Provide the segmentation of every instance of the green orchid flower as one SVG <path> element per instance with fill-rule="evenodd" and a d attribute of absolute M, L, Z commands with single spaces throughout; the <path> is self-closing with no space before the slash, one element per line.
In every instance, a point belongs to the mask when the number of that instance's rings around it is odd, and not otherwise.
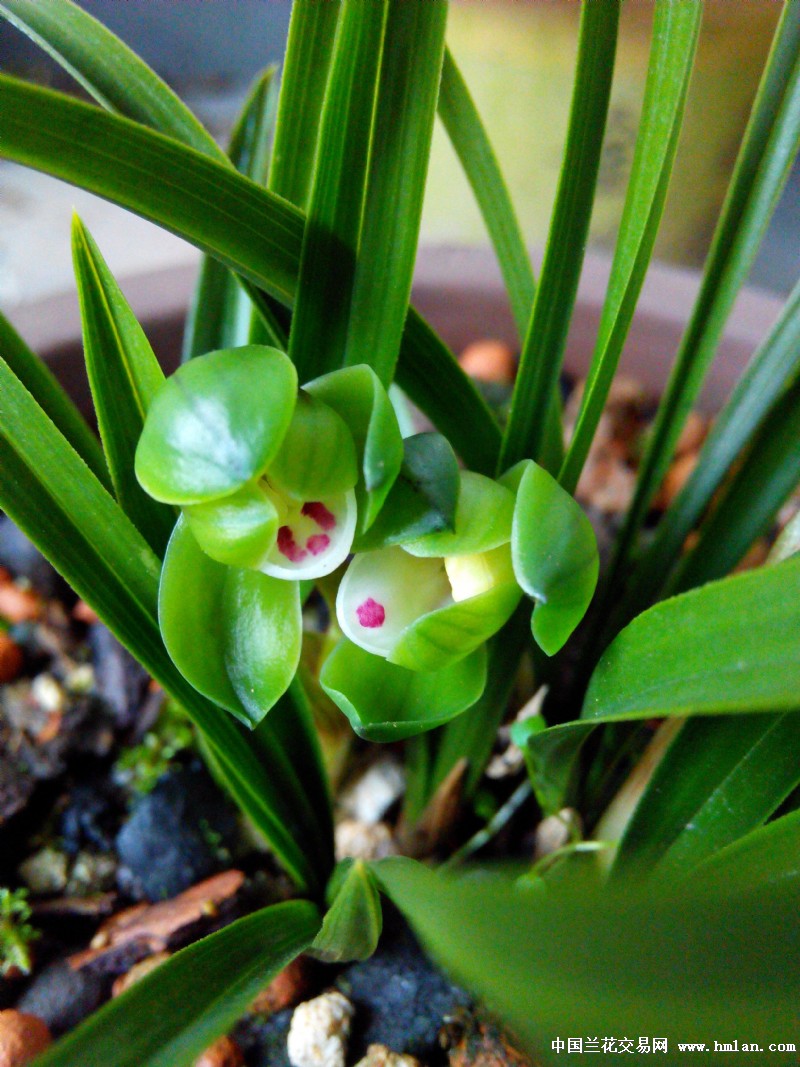
<path fill-rule="evenodd" d="M 337 618 L 345 639 L 326 663 L 321 676 L 322 685 L 362 736 L 381 741 L 406 737 L 442 724 L 465 710 L 481 695 L 485 681 L 485 642 L 506 624 L 525 593 L 536 601 L 532 617 L 533 636 L 549 656 L 561 647 L 583 616 L 593 593 L 597 575 L 597 549 L 591 526 L 578 505 L 547 472 L 531 461 L 523 461 L 497 482 L 471 472 L 459 473 L 457 503 L 452 527 L 397 542 L 391 533 L 401 525 L 384 513 L 380 523 L 390 533 L 385 544 L 355 555 L 344 576 L 337 595 Z"/>
<path fill-rule="evenodd" d="M 342 564 L 350 552 L 358 523 L 358 501 L 374 517 L 397 475 L 402 458 L 402 443 L 396 418 L 384 389 L 369 367 L 354 367 L 330 374 L 298 390 L 295 368 L 284 353 L 266 346 L 252 345 L 203 355 L 182 366 L 164 385 L 151 404 L 136 453 L 136 474 L 142 486 L 154 499 L 181 507 L 181 515 L 166 551 L 159 593 L 159 617 L 164 642 L 177 667 L 198 690 L 250 725 L 255 725 L 289 686 L 298 666 L 302 639 L 299 581 L 323 578 Z"/>

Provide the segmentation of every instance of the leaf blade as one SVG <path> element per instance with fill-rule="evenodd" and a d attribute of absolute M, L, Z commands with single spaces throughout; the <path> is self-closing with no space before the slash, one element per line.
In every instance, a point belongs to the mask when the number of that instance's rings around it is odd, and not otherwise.
<path fill-rule="evenodd" d="M 121 1067 L 179 1067 L 190 1064 L 218 1037 L 228 1031 L 253 1000 L 256 994 L 312 941 L 320 922 L 315 906 L 305 901 L 293 901 L 266 908 L 235 922 L 172 956 L 121 996 L 112 1000 L 40 1058 L 41 1067 L 71 1067 L 90 1062 L 112 1062 Z"/>

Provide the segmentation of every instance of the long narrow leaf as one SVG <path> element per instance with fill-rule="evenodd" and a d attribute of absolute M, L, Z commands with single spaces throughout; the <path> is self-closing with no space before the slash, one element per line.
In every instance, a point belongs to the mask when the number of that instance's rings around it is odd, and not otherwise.
<path fill-rule="evenodd" d="M 800 283 L 789 298 L 779 319 L 743 374 L 729 400 L 716 420 L 699 456 L 697 466 L 661 521 L 652 542 L 638 564 L 625 597 L 618 609 L 619 618 L 627 619 L 653 601 L 666 580 L 687 536 L 710 503 L 736 459 L 766 417 L 768 427 L 774 424 L 774 419 L 768 415 L 769 409 L 800 371 Z"/>
<path fill-rule="evenodd" d="M 613 870 L 619 878 L 634 869 L 642 873 L 658 865 L 676 874 L 688 870 L 768 819 L 800 781 L 800 714 L 789 712 L 782 715 L 757 714 L 718 718 L 696 718 L 685 723 L 658 765 L 643 794 L 619 844 Z"/>
<path fill-rule="evenodd" d="M 142 490 L 134 474 L 134 456 L 150 402 L 164 380 L 163 373 L 145 335 L 90 235 L 76 215 L 73 221 L 73 257 L 81 310 L 85 359 L 99 428 L 116 497 L 123 510 L 158 555 L 162 556 L 175 521 L 175 510 L 154 500 Z"/>
<path fill-rule="evenodd" d="M 753 893 L 756 897 L 763 897 L 766 892 L 777 889 L 780 893 L 791 881 L 796 886 L 800 877 L 800 811 L 794 811 L 754 831 L 717 853 L 692 872 L 691 886 L 728 884 L 736 891 Z"/>
<path fill-rule="evenodd" d="M 748 1039 L 765 1046 L 793 1033 L 800 968 L 795 912 L 800 902 L 796 853 L 772 854 L 770 894 L 767 900 L 724 878 L 734 863 L 696 887 L 665 879 L 643 884 L 628 880 L 620 887 L 607 887 L 587 879 L 525 887 L 500 873 L 449 877 L 409 860 L 393 859 L 373 865 L 375 876 L 439 963 L 487 1002 L 528 1048 L 537 1064 L 556 1065 L 565 1062 L 566 1039 L 603 1042 L 604 1036 L 622 1051 L 646 1042 L 652 1060 L 682 1067 L 690 1058 L 676 1043 L 691 1038 L 711 1050 L 713 1040 L 740 1033 L 746 1019 Z M 708 1062 L 725 1063 L 728 1057 L 711 1055 Z"/>
<path fill-rule="evenodd" d="M 206 255 L 202 261 L 184 336 L 183 356 L 185 360 L 206 352 L 252 343 L 280 344 L 281 338 L 263 329 L 263 319 L 254 312 L 253 304 L 235 275 L 211 256 Z M 269 160 L 268 145 L 274 122 L 276 102 L 274 82 L 274 68 L 269 68 L 256 79 L 232 132 L 229 147 L 229 157 L 237 170 L 259 184 L 264 184 Z"/>
<path fill-rule="evenodd" d="M 275 136 L 268 179 L 270 190 L 301 209 L 305 209 L 311 184 L 321 111 L 333 50 L 335 31 L 341 5 L 338 0 L 294 0 L 293 5 L 282 77 Z"/>
<path fill-rule="evenodd" d="M 297 292 L 289 340 L 289 355 L 297 367 L 302 382 L 343 365 L 361 225 L 377 81 L 381 63 L 384 25 L 388 6 L 385 0 L 373 0 L 369 3 L 345 2 L 337 29 L 334 53 L 320 124 L 319 141 L 302 249 Z"/>
<path fill-rule="evenodd" d="M 90 1064 L 113 1064 L 120 1067 L 189 1067 L 216 1038 L 229 1030 L 264 986 L 312 942 L 320 923 L 315 906 L 305 901 L 293 901 L 272 906 L 239 920 L 175 954 L 121 996 L 111 1001 L 36 1061 L 42 1067 L 86 1067 Z"/>
<path fill-rule="evenodd" d="M 594 353 L 569 451 L 559 474 L 559 481 L 570 492 L 574 492 L 607 398 L 652 253 L 672 170 L 697 43 L 703 8 L 701 3 L 680 4 L 669 0 L 659 0 L 656 6 L 651 49 L 642 115 L 618 238 Z"/>
<path fill-rule="evenodd" d="M 346 358 L 348 364 L 369 363 L 387 386 L 393 378 L 407 312 L 422 209 L 422 203 L 444 51 L 444 36 L 447 8 L 445 0 L 428 0 L 424 3 L 389 4 L 376 108 L 364 217 L 348 332 Z"/>
<path fill-rule="evenodd" d="M 535 290 L 533 270 L 516 214 L 493 149 L 468 88 L 450 51 L 445 50 L 438 106 L 438 113 L 471 187 L 479 207 L 497 258 L 508 294 L 512 312 L 520 337 L 524 336 L 531 312 Z"/>
<path fill-rule="evenodd" d="M 224 163 L 227 156 L 186 106 L 152 70 L 113 33 L 71 0 L 0 0 L 0 13 L 43 48 L 87 90 L 103 107 L 148 126 Z"/>
<path fill-rule="evenodd" d="M 737 564 L 757 537 L 767 532 L 777 512 L 800 481 L 800 379 L 798 379 L 767 416 L 740 469 L 736 472 L 715 509 L 700 529 L 699 541 L 680 566 L 671 585 L 673 591 L 678 592 L 722 576 Z"/>
<path fill-rule="evenodd" d="M 706 265 L 696 305 L 684 335 L 641 462 L 635 495 L 616 545 L 609 578 L 609 597 L 613 596 L 651 501 L 665 473 L 684 422 L 696 399 L 717 348 L 734 301 L 752 266 L 762 237 L 784 185 L 800 143 L 800 0 L 787 0 L 762 79 Z"/>
<path fill-rule="evenodd" d="M 295 208 L 228 168 L 215 164 L 181 145 L 137 125 L 71 99 L 0 75 L 0 143 L 6 156 L 79 185 L 156 222 L 211 254 L 289 306 L 294 297 L 304 217 Z M 417 405 L 439 426 L 471 468 L 491 474 L 499 448 L 500 430 L 475 387 L 438 336 L 412 309 L 407 316 L 397 380 Z"/>
<path fill-rule="evenodd" d="M 565 344 L 586 246 L 609 103 L 619 20 L 619 4 L 585 0 L 582 10 L 578 61 L 565 151 L 557 195 L 534 306 L 528 324 L 501 455 L 501 469 L 507 469 L 521 459 L 531 457 L 551 469 L 553 458 L 560 464 L 561 456 L 543 457 L 548 420 L 558 399 L 558 384 Z"/>
<path fill-rule="evenodd" d="M 273 740 L 269 771 L 260 763 L 254 748 L 230 717 L 201 697 L 181 678 L 165 651 L 157 623 L 159 561 L 144 540 L 6 366 L 0 361 L 0 505 L 141 663 L 187 709 L 213 749 L 232 795 L 265 835 L 299 886 L 318 891 L 326 873 L 302 843 L 309 839 L 309 817 L 305 795 L 279 746 Z"/>
<path fill-rule="evenodd" d="M 0 355 L 25 387 L 34 397 L 42 409 L 106 489 L 112 487 L 105 459 L 99 442 L 78 410 L 43 360 L 36 356 L 6 318 L 0 312 Z"/>

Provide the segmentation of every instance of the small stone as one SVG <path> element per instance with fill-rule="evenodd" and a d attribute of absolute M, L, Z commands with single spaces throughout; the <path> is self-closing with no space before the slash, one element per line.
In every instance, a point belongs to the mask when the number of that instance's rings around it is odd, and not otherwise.
<path fill-rule="evenodd" d="M 33 894 L 43 896 L 63 892 L 67 885 L 68 877 L 68 859 L 65 853 L 52 847 L 48 846 L 35 853 L 18 866 L 18 873 Z"/>
<path fill-rule="evenodd" d="M 5 630 L 0 630 L 0 684 L 4 684 L 14 680 L 20 673 L 23 667 L 24 657 L 21 649 Z"/>
<path fill-rule="evenodd" d="M 515 379 L 517 367 L 513 353 L 509 346 L 498 340 L 487 339 L 474 342 L 466 347 L 459 357 L 459 364 L 467 374 L 481 381 L 511 384 Z"/>
<path fill-rule="evenodd" d="M 676 457 L 698 452 L 703 443 L 708 432 L 709 425 L 707 419 L 697 411 L 691 411 L 685 423 L 675 447 Z"/>
<path fill-rule="evenodd" d="M 59 1035 L 76 1026 L 99 1007 L 100 1003 L 106 999 L 109 983 L 105 976 L 88 971 L 75 971 L 63 960 L 50 965 L 40 972 L 18 1002 L 18 1009 L 35 1014 L 45 1021 L 54 1035 Z"/>
<path fill-rule="evenodd" d="M 67 700 L 65 691 L 58 681 L 49 673 L 45 672 L 35 677 L 31 684 L 31 694 L 37 705 L 49 714 L 62 714 L 65 709 Z"/>
<path fill-rule="evenodd" d="M 79 600 L 73 609 L 72 614 L 74 619 L 89 625 L 99 622 L 99 618 L 94 610 L 83 600 Z"/>
<path fill-rule="evenodd" d="M 210 875 L 226 861 L 225 846 L 235 840 L 237 832 L 236 816 L 205 769 L 198 765 L 167 772 L 151 792 L 140 798 L 115 841 L 121 865 L 118 874 L 119 888 L 136 898 L 156 901 L 173 897 Z"/>
<path fill-rule="evenodd" d="M 310 992 L 316 968 L 310 958 L 301 955 L 294 960 L 276 976 L 268 986 L 258 994 L 251 1006 L 251 1011 L 259 1014 L 270 1015 L 295 1006 Z"/>
<path fill-rule="evenodd" d="M 0 1067 L 22 1067 L 30 1063 L 52 1043 L 52 1037 L 46 1024 L 35 1015 L 10 1009 L 0 1012 Z"/>
<path fill-rule="evenodd" d="M 89 643 L 91 648 L 96 692 L 111 710 L 118 727 L 126 729 L 134 725 L 149 684 L 149 675 L 104 625 L 98 623 L 90 626 Z"/>
<path fill-rule="evenodd" d="M 37 592 L 31 589 L 26 589 L 13 582 L 0 583 L 0 615 L 13 624 L 36 621 L 42 617 L 44 609 L 44 602 Z"/>
<path fill-rule="evenodd" d="M 67 587 L 65 582 L 46 559 L 39 552 L 33 544 L 8 516 L 0 516 L 0 562 L 17 576 L 27 579 L 33 586 L 43 594 L 50 597 L 63 594 Z"/>
<path fill-rule="evenodd" d="M 538 824 L 535 835 L 535 859 L 551 854 L 564 847 L 580 832 L 580 816 L 573 808 L 565 808 L 556 814 L 547 817 Z"/>
<path fill-rule="evenodd" d="M 355 819 L 348 818 L 340 821 L 335 828 L 335 848 L 337 861 L 348 858 L 368 860 L 376 860 L 397 854 L 398 850 L 390 827 L 385 823 L 367 824 Z"/>
<path fill-rule="evenodd" d="M 332 991 L 301 1004 L 294 1011 L 287 1041 L 288 1053 L 292 1067 L 345 1067 L 347 1046 L 354 1009 L 350 1001 L 338 991 Z"/>
<path fill-rule="evenodd" d="M 357 1063 L 356 1067 L 422 1067 L 419 1060 L 409 1055 L 395 1053 L 383 1045 L 373 1044 L 368 1047 L 366 1056 Z"/>
<path fill-rule="evenodd" d="M 405 792 L 405 775 L 402 767 L 397 760 L 389 756 L 384 756 L 377 760 L 341 794 L 340 802 L 342 807 L 351 818 L 370 825 L 378 823 L 392 806 Z"/>
<path fill-rule="evenodd" d="M 67 895 L 78 897 L 104 892 L 111 889 L 114 885 L 116 880 L 117 862 L 114 856 L 109 854 L 98 854 L 87 851 L 80 851 L 76 857 L 72 867 L 66 889 Z"/>
<path fill-rule="evenodd" d="M 171 956 L 170 952 L 159 952 L 145 958 L 134 964 L 126 973 L 115 979 L 111 991 L 112 997 L 116 997 L 125 992 Z"/>
<path fill-rule="evenodd" d="M 602 450 L 596 457 L 590 457 L 583 471 L 576 490 L 578 500 L 592 505 L 602 512 L 616 514 L 626 511 L 632 499 L 636 478 L 635 472 L 625 463 Z"/>
<path fill-rule="evenodd" d="M 194 1067 L 244 1067 L 245 1061 L 241 1050 L 236 1042 L 228 1036 L 224 1036 L 207 1049 L 195 1062 Z"/>
<path fill-rule="evenodd" d="M 683 454 L 673 461 L 666 475 L 654 502 L 654 507 L 659 510 L 667 510 L 678 495 L 696 467 L 698 460 L 698 454 L 693 452 Z"/>
<path fill-rule="evenodd" d="M 441 1045 L 448 1049 L 449 1067 L 532 1067 L 532 1061 L 512 1045 L 505 1034 L 492 1022 L 465 1012 L 458 1012 L 444 1027 L 440 1036 Z"/>

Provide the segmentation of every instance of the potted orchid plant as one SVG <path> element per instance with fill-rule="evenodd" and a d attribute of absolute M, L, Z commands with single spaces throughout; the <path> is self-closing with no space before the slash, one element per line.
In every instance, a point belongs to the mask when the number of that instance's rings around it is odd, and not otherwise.
<path fill-rule="evenodd" d="M 540 1062 L 558 1062 L 571 1033 L 656 1034 L 666 1062 L 683 1062 L 678 1042 L 720 1039 L 739 1026 L 758 1047 L 790 1041 L 798 981 L 796 917 L 800 723 L 800 536 L 789 526 L 762 569 L 730 575 L 800 480 L 800 290 L 796 288 L 715 422 L 692 475 L 653 530 L 649 512 L 800 143 L 800 3 L 786 0 L 719 220 L 697 300 L 641 459 L 635 495 L 602 573 L 594 530 L 574 494 L 612 383 L 650 259 L 676 153 L 702 16 L 701 0 L 655 0 L 649 66 L 635 153 L 591 367 L 571 439 L 566 441 L 558 381 L 592 213 L 616 53 L 619 0 L 585 0 L 563 165 L 540 277 L 535 277 L 490 141 L 446 41 L 446 0 L 296 0 L 279 92 L 273 70 L 257 81 L 225 152 L 164 83 L 103 26 L 70 0 L 0 0 L 0 13 L 51 53 L 95 99 L 92 104 L 0 74 L 0 153 L 97 193 L 181 235 L 205 253 L 179 369 L 167 379 L 89 231 L 76 219 L 72 246 L 99 441 L 9 323 L 0 328 L 0 504 L 196 724 L 209 765 L 292 880 L 296 899 L 258 911 L 183 950 L 56 1045 L 41 1064 L 190 1064 L 290 959 L 307 950 L 333 961 L 366 958 L 378 944 L 382 894 L 400 907 L 437 960 L 483 997 Z M 539 713 L 515 722 L 511 733 L 528 766 L 522 787 L 544 817 L 577 807 L 585 824 L 548 864 L 457 870 L 485 837 L 463 844 L 438 870 L 410 857 L 334 865 L 331 795 L 311 709 L 323 693 L 363 740 L 405 743 L 408 783 L 403 818 L 413 833 L 458 768 L 459 804 L 471 806 L 522 664 L 548 692 Z M 508 412 L 499 420 L 443 342 L 409 303 L 432 130 L 437 111 L 472 186 L 497 255 L 520 334 L 520 364 Z M 638 787 L 613 797 L 628 766 L 639 768 Z M 409 430 L 409 398 L 434 429 Z M 314 640 L 323 647 L 311 668 L 302 652 Z"/>

